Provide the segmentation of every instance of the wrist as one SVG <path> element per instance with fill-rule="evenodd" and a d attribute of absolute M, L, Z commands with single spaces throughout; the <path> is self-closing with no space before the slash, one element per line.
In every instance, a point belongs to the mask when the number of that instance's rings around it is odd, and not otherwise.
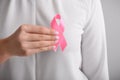
<path fill-rule="evenodd" d="M 1 40 L 0 41 L 0 63 L 4 62 L 5 61 L 9 58 L 9 54 L 7 50 L 7 39 L 3 39 Z"/>
<path fill-rule="evenodd" d="M 5 45 L 6 47 L 6 41 L 7 40 L 4 39 L 0 40 L 0 56 L 2 56 L 7 53 L 6 49 Z"/>

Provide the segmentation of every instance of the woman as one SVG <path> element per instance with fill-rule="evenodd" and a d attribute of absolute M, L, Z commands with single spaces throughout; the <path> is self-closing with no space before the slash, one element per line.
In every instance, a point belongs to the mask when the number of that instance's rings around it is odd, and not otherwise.
<path fill-rule="evenodd" d="M 1 61 L 0 68 L 0 80 L 109 80 L 108 74 L 107 57 L 106 44 L 105 29 L 103 15 L 100 0 L 44 0 L 1 0 L 0 3 L 0 63 Z M 65 30 L 63 34 L 67 43 L 67 45 L 63 51 L 58 47 L 57 51 L 55 52 L 52 50 L 56 47 L 54 45 L 59 39 L 58 33 L 59 35 L 60 33 L 55 31 L 55 30 L 50 28 L 50 23 L 53 18 L 58 12 L 61 16 L 64 22 L 64 26 Z"/>

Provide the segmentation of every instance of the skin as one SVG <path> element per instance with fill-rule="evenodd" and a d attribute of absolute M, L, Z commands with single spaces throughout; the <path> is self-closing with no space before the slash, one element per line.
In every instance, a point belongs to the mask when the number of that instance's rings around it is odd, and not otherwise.
<path fill-rule="evenodd" d="M 59 37 L 56 35 L 60 33 L 54 31 L 53 29 L 42 26 L 38 26 L 26 24 L 25 24 L 23 25 L 22 25 L 17 29 L 15 33 L 14 33 L 10 36 L 4 39 L 1 39 L 0 42 L 0 63 L 2 63 L 9 59 L 12 56 L 29 56 L 38 52 L 42 52 L 46 51 L 53 50 L 53 48 L 55 48 L 54 44 L 56 43 L 59 38 Z"/>

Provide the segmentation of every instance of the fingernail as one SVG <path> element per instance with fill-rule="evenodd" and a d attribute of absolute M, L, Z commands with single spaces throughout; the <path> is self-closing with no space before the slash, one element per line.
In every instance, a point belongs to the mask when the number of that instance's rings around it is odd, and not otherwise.
<path fill-rule="evenodd" d="M 58 43 L 58 40 L 56 40 L 55 43 Z"/>
<path fill-rule="evenodd" d="M 55 34 L 59 34 L 59 32 L 57 31 L 55 31 Z"/>
<path fill-rule="evenodd" d="M 56 50 L 56 46 L 53 46 L 53 49 L 56 53 L 57 48 Z"/>
<path fill-rule="evenodd" d="M 57 48 L 55 47 L 57 46 L 53 46 L 53 49 Z"/>
<path fill-rule="evenodd" d="M 59 38 L 59 36 L 56 36 L 57 41 Z"/>

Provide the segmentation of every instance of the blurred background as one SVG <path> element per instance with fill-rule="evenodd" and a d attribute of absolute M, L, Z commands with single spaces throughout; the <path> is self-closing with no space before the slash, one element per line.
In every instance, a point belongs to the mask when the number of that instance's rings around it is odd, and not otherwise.
<path fill-rule="evenodd" d="M 110 80 L 120 80 L 120 0 L 101 0 L 102 2 L 103 9 L 104 15 L 106 26 L 107 39 L 108 51 L 108 56 L 109 68 Z"/>

